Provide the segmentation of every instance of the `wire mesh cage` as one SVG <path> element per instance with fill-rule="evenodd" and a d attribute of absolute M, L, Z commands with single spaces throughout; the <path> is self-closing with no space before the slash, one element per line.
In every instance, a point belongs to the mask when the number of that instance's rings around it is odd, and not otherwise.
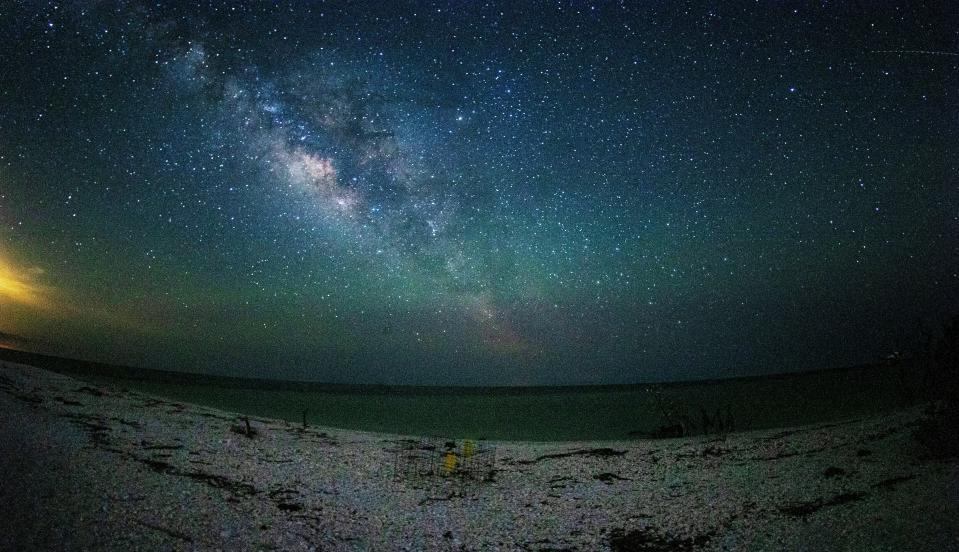
<path fill-rule="evenodd" d="M 453 479 L 465 482 L 479 482 L 492 480 L 495 473 L 496 457 L 496 447 L 486 442 L 467 439 L 459 440 L 449 440 L 425 437 L 418 440 L 413 439 L 401 441 L 398 447 L 394 449 L 393 465 L 395 478 L 399 480 L 411 480 L 431 478 Z"/>

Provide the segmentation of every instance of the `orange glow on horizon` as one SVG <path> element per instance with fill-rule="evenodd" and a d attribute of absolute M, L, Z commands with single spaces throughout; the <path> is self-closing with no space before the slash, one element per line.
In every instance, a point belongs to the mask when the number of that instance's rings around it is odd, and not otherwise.
<path fill-rule="evenodd" d="M 4 259 L 0 258 L 0 303 L 7 301 L 35 308 L 46 308 L 48 304 L 45 295 L 45 289 L 29 280 L 31 272 L 40 273 L 39 268 L 28 271 L 19 270 Z"/>

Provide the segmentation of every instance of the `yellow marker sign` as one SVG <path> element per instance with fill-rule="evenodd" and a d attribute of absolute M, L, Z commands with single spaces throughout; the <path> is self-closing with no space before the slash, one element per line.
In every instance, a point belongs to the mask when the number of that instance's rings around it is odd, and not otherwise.
<path fill-rule="evenodd" d="M 454 452 L 447 452 L 444 457 L 443 464 L 444 469 L 447 475 L 448 474 L 452 473 L 456 468 L 458 462 L 458 458 Z"/>

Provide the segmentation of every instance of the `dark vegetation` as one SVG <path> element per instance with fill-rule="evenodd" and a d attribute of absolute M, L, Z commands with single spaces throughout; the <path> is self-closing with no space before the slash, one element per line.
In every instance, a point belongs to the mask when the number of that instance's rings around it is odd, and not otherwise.
<path fill-rule="evenodd" d="M 699 411 L 698 422 L 689 413 L 688 408 L 675 399 L 668 399 L 660 388 L 651 388 L 646 390 L 651 396 L 660 415 L 661 425 L 655 430 L 644 435 L 651 438 L 678 438 L 696 434 L 707 435 L 711 434 L 724 437 L 729 433 L 735 431 L 735 422 L 731 409 L 728 404 L 724 410 L 716 408 L 712 415 L 704 408 L 700 407 Z"/>
<path fill-rule="evenodd" d="M 923 373 L 918 393 L 926 403 L 926 418 L 915 434 L 916 439 L 936 457 L 954 457 L 959 455 L 959 378 L 959 314 L 946 322 L 938 339 L 928 332 L 923 332 L 923 343 L 919 354 L 922 360 Z"/>

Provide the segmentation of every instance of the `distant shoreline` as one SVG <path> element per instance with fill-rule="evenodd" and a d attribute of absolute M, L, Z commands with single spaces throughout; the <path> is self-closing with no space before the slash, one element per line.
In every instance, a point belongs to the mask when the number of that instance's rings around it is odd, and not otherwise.
<path fill-rule="evenodd" d="M 288 380 L 240 377 L 135 367 L 90 361 L 27 351 L 0 346 L 0 360 L 22 363 L 69 375 L 91 376 L 169 384 L 203 385 L 222 388 L 297 391 L 318 391 L 334 393 L 363 394 L 419 395 L 444 394 L 481 395 L 520 394 L 634 391 L 646 388 L 667 388 L 720 385 L 735 382 L 785 380 L 827 374 L 862 371 L 873 371 L 914 364 L 913 360 L 905 359 L 894 365 L 882 362 L 760 375 L 644 383 L 537 386 L 443 386 L 331 383 L 306 380 Z"/>
<path fill-rule="evenodd" d="M 81 379 L 95 385 L 147 393 L 173 400 L 288 422 L 394 434 L 451 435 L 514 441 L 564 441 L 638 439 L 654 436 L 699 434 L 713 430 L 714 420 L 721 419 L 727 432 L 840 421 L 881 414 L 917 404 L 915 389 L 922 371 L 909 364 L 878 365 L 771 376 L 665 384 L 547 387 L 430 387 L 343 385 L 225 377 L 123 367 L 0 349 L 0 359 Z"/>

